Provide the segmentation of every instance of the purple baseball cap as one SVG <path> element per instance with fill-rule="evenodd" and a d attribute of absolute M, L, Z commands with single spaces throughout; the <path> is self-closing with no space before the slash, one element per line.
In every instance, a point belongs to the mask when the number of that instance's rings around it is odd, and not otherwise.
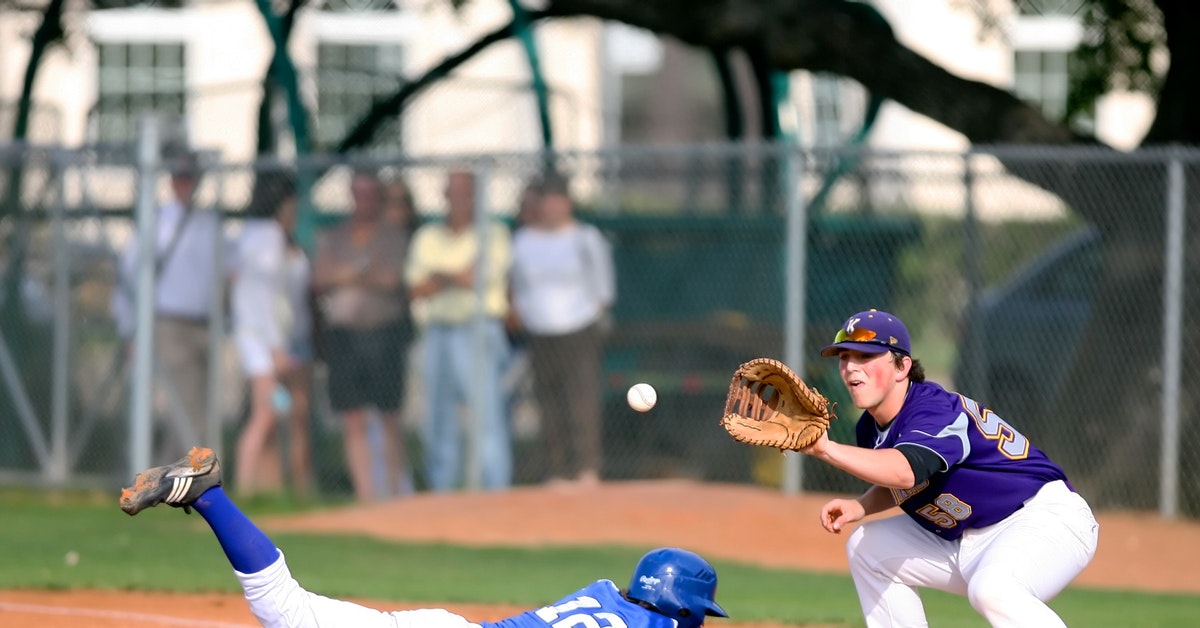
<path fill-rule="evenodd" d="M 911 356 L 911 347 L 909 334 L 903 322 L 898 317 L 886 312 L 872 309 L 854 314 L 847 319 L 835 336 L 833 343 L 823 348 L 819 354 L 823 357 L 834 357 L 842 350 L 851 350 L 869 354 L 876 354 L 892 351 Z"/>

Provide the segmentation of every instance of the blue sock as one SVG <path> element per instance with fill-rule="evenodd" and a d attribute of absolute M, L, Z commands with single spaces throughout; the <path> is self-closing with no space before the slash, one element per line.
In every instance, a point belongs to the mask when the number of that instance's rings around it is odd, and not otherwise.
<path fill-rule="evenodd" d="M 239 572 L 246 574 L 257 573 L 274 563 L 279 555 L 279 551 L 272 541 L 232 502 L 220 486 L 215 486 L 205 491 L 192 505 L 211 527 L 233 568 Z"/>

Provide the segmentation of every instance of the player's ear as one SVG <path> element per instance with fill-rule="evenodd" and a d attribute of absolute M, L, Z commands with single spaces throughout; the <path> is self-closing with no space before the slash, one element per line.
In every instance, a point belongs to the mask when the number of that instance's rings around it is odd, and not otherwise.
<path fill-rule="evenodd" d="M 908 378 L 913 365 L 913 359 L 909 356 L 896 352 L 892 352 L 893 362 L 897 372 L 897 381 L 902 381 Z"/>

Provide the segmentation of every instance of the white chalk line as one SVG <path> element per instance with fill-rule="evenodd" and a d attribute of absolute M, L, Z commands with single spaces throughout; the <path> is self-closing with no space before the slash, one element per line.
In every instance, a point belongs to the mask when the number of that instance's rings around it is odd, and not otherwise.
<path fill-rule="evenodd" d="M 186 619 L 170 616 L 100 609 L 71 607 L 65 608 L 42 605 L 5 602 L 0 601 L 0 612 L 17 612 L 33 614 L 66 616 L 101 619 L 111 619 L 126 622 L 133 621 L 183 627 L 228 628 L 254 628 L 253 624 L 245 624 Z"/>

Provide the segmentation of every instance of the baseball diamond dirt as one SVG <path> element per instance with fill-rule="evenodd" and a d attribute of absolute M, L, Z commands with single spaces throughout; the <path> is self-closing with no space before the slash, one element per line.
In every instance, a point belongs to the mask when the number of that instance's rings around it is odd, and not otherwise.
<path fill-rule="evenodd" d="M 671 480 L 610 483 L 576 492 L 527 486 L 500 493 L 421 494 L 404 500 L 263 519 L 259 522 L 268 532 L 295 531 L 363 534 L 382 539 L 447 542 L 472 546 L 517 546 L 601 544 L 676 545 L 694 550 L 711 559 L 729 559 L 766 566 L 833 572 L 845 572 L 844 535 L 818 534 L 817 514 L 827 495 L 811 494 L 791 496 L 766 488 Z M 82 625 L 101 628 L 250 627 L 256 625 L 242 597 L 235 595 L 190 595 L 128 592 L 0 591 L 0 624 L 6 627 L 73 628 Z M 1163 520 L 1151 513 L 1100 512 L 1101 533 L 1098 554 L 1072 586 L 1200 594 L 1200 579 L 1195 578 L 1195 565 L 1200 564 L 1200 522 Z M 453 605 L 448 607 L 474 620 L 497 619 L 526 609 L 504 607 Z M 728 543 L 730 529 L 773 529 L 777 534 Z M 546 491 L 554 491 L 555 508 L 532 520 L 527 514 L 546 502 Z M 692 522 L 689 526 L 667 528 L 651 524 L 668 516 Z M 778 544 L 779 537 L 807 538 L 807 548 Z M 483 529 L 464 513 L 489 513 L 489 525 Z M 355 600 L 382 609 L 405 608 L 388 602 Z M 772 628 L 723 620 L 719 623 L 730 628 Z"/>

